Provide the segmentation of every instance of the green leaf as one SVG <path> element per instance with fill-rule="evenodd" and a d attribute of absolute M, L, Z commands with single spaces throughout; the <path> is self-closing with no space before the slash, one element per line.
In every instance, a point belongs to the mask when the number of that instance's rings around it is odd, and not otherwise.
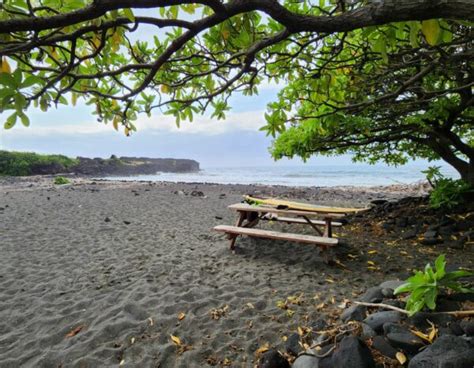
<path fill-rule="evenodd" d="M 437 280 L 442 279 L 445 275 L 446 274 L 445 269 L 446 263 L 444 254 L 440 254 L 435 261 L 435 267 L 436 271 L 435 276 Z"/>
<path fill-rule="evenodd" d="M 379 37 L 376 41 L 374 45 L 374 51 L 380 53 L 382 58 L 385 63 L 388 63 L 387 47 L 385 38 L 383 37 Z"/>
<path fill-rule="evenodd" d="M 439 21 L 435 19 L 430 19 L 432 20 L 428 20 L 422 21 L 422 32 L 425 37 L 426 40 L 429 45 L 433 46 L 437 44 L 441 33 L 441 29 L 439 23 Z"/>
<path fill-rule="evenodd" d="M 453 271 L 445 274 L 444 279 L 445 280 L 449 281 L 453 281 L 463 277 L 467 277 L 474 276 L 474 272 L 472 272 L 465 270 L 456 270 L 458 271 Z"/>
<path fill-rule="evenodd" d="M 28 127 L 30 125 L 30 121 L 27 115 L 25 114 L 21 114 L 19 115 L 22 123 L 25 127 Z"/>
<path fill-rule="evenodd" d="M 413 288 L 413 284 L 408 282 L 408 283 L 403 284 L 398 287 L 394 290 L 394 294 L 396 295 L 407 292 L 411 291 Z"/>
<path fill-rule="evenodd" d="M 6 122 L 4 124 L 4 128 L 7 129 L 11 129 L 16 123 L 17 116 L 16 112 L 15 112 L 7 118 Z"/>
<path fill-rule="evenodd" d="M 33 85 L 42 83 L 42 79 L 34 75 L 27 76 L 21 84 L 21 88 L 27 88 L 32 86 Z"/>
<path fill-rule="evenodd" d="M 7 86 L 12 88 L 15 89 L 18 87 L 14 78 L 11 74 L 4 73 L 0 73 L 0 85 Z"/>
<path fill-rule="evenodd" d="M 420 28 L 420 26 L 418 22 L 410 22 L 410 32 L 409 37 L 411 46 L 414 48 L 415 48 L 419 47 L 418 36 Z"/>
<path fill-rule="evenodd" d="M 135 22 L 135 17 L 133 12 L 132 9 L 128 8 L 124 8 L 126 9 L 123 9 L 124 13 L 124 16 L 130 20 L 131 22 Z"/>
<path fill-rule="evenodd" d="M 425 298 L 424 296 L 425 302 L 425 303 L 431 310 L 435 310 L 436 306 L 436 303 L 435 303 L 438 293 L 436 288 L 430 288 L 425 294 Z"/>

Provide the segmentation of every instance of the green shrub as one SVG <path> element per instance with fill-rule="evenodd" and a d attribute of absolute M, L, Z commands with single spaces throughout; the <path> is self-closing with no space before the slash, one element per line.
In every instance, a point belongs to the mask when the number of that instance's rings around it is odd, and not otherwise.
<path fill-rule="evenodd" d="M 423 271 L 418 271 L 411 277 L 406 280 L 406 283 L 397 288 L 393 294 L 398 294 L 411 292 L 407 299 L 405 308 L 409 313 L 410 316 L 414 315 L 426 306 L 431 310 L 435 310 L 437 297 L 442 289 L 449 289 L 463 293 L 473 293 L 474 289 L 465 288 L 457 280 L 460 278 L 474 275 L 474 273 L 464 270 L 453 271 L 448 273 L 445 270 L 446 263 L 444 254 L 440 254 L 435 261 L 435 271 L 428 262 Z"/>
<path fill-rule="evenodd" d="M 58 176 L 54 178 L 54 184 L 57 185 L 69 184 L 70 182 L 70 180 L 62 176 Z"/>
<path fill-rule="evenodd" d="M 79 163 L 79 160 L 70 158 L 62 155 L 44 155 L 33 153 L 25 152 L 0 151 L 0 175 L 11 176 L 24 176 L 32 174 L 32 170 L 35 166 L 56 164 L 60 165 L 66 169 Z"/>
<path fill-rule="evenodd" d="M 435 209 L 442 208 L 450 209 L 460 204 L 464 199 L 468 193 L 473 193 L 474 189 L 470 184 L 462 180 L 457 180 L 445 177 L 440 171 L 440 167 L 434 166 L 422 172 L 426 174 L 427 179 L 433 188 L 430 194 L 430 206 Z"/>
<path fill-rule="evenodd" d="M 460 204 L 468 193 L 474 192 L 474 190 L 468 183 L 461 180 L 457 180 L 446 178 L 441 179 L 437 180 L 435 188 L 431 191 L 430 196 L 430 204 L 432 208 L 446 208 L 450 209 Z"/>

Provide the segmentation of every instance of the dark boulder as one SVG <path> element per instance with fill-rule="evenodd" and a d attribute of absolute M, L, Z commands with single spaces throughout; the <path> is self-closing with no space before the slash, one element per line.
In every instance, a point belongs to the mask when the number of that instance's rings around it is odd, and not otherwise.
<path fill-rule="evenodd" d="M 285 344 L 284 344 L 286 352 L 292 355 L 297 356 L 298 354 L 302 349 L 302 348 L 299 342 L 300 342 L 300 335 L 297 333 L 292 333 L 285 342 Z"/>
<path fill-rule="evenodd" d="M 396 323 L 400 321 L 402 316 L 399 312 L 393 311 L 380 311 L 382 312 L 377 312 L 370 315 L 363 321 L 377 332 L 381 332 L 384 324 L 389 322 Z"/>
<path fill-rule="evenodd" d="M 416 354 L 421 348 L 425 346 L 422 340 L 416 336 L 409 332 L 395 332 L 393 333 L 389 333 L 385 336 L 389 342 L 393 347 L 401 349 L 411 354 Z"/>
<path fill-rule="evenodd" d="M 380 302 L 383 300 L 384 296 L 382 292 L 382 288 L 378 286 L 377 286 L 367 289 L 366 292 L 360 297 L 360 301 L 365 302 L 375 303 Z"/>
<path fill-rule="evenodd" d="M 347 367 L 356 368 L 375 368 L 375 363 L 370 350 L 362 340 L 354 336 L 348 336 L 343 338 L 339 345 L 334 352 L 331 359 L 331 366 L 335 368 L 343 368 Z"/>
<path fill-rule="evenodd" d="M 317 357 L 310 355 L 301 355 L 293 362 L 292 367 L 293 368 L 319 368 L 319 360 Z"/>
<path fill-rule="evenodd" d="M 367 308 L 365 306 L 359 305 L 354 305 L 350 307 L 345 309 L 342 313 L 340 318 L 343 322 L 352 321 L 363 321 L 366 317 Z"/>
<path fill-rule="evenodd" d="M 372 348 L 376 349 L 378 351 L 383 355 L 392 359 L 395 359 L 396 357 L 397 350 L 392 346 L 390 344 L 383 336 L 375 336 L 372 341 Z"/>
<path fill-rule="evenodd" d="M 451 335 L 445 335 L 440 337 L 431 345 L 411 359 L 407 368 L 470 368 L 474 367 L 474 345 L 468 343 L 464 338 Z"/>
<path fill-rule="evenodd" d="M 290 368 L 290 364 L 288 362 L 277 350 L 273 349 L 271 349 L 263 354 L 259 361 L 258 365 L 256 366 L 259 368 Z"/>

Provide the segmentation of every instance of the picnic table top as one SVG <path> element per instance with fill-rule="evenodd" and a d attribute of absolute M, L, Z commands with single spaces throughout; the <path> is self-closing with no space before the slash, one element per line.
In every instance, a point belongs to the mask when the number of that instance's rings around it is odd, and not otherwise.
<path fill-rule="evenodd" d="M 265 205 L 252 205 L 244 203 L 239 203 L 233 204 L 227 208 L 238 211 L 254 212 L 263 213 L 272 213 L 285 215 L 304 216 L 314 216 L 319 215 L 328 218 L 340 218 L 345 216 L 345 213 L 331 212 L 330 207 L 321 207 L 321 209 L 305 210 L 282 209 L 278 209 L 274 207 Z"/>

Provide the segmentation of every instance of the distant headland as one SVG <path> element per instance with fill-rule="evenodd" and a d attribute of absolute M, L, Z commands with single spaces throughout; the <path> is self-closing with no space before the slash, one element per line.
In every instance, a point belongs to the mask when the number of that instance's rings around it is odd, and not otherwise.
<path fill-rule="evenodd" d="M 15 176 L 42 175 L 67 174 L 75 174 L 92 176 L 135 175 L 147 175 L 154 174 L 158 172 L 188 172 L 199 171 L 200 167 L 198 161 L 187 159 L 159 158 L 131 157 L 118 157 L 114 155 L 107 159 L 99 158 L 90 158 L 82 157 L 72 158 L 62 155 L 45 155 L 27 152 L 0 151 L 0 175 Z"/>

